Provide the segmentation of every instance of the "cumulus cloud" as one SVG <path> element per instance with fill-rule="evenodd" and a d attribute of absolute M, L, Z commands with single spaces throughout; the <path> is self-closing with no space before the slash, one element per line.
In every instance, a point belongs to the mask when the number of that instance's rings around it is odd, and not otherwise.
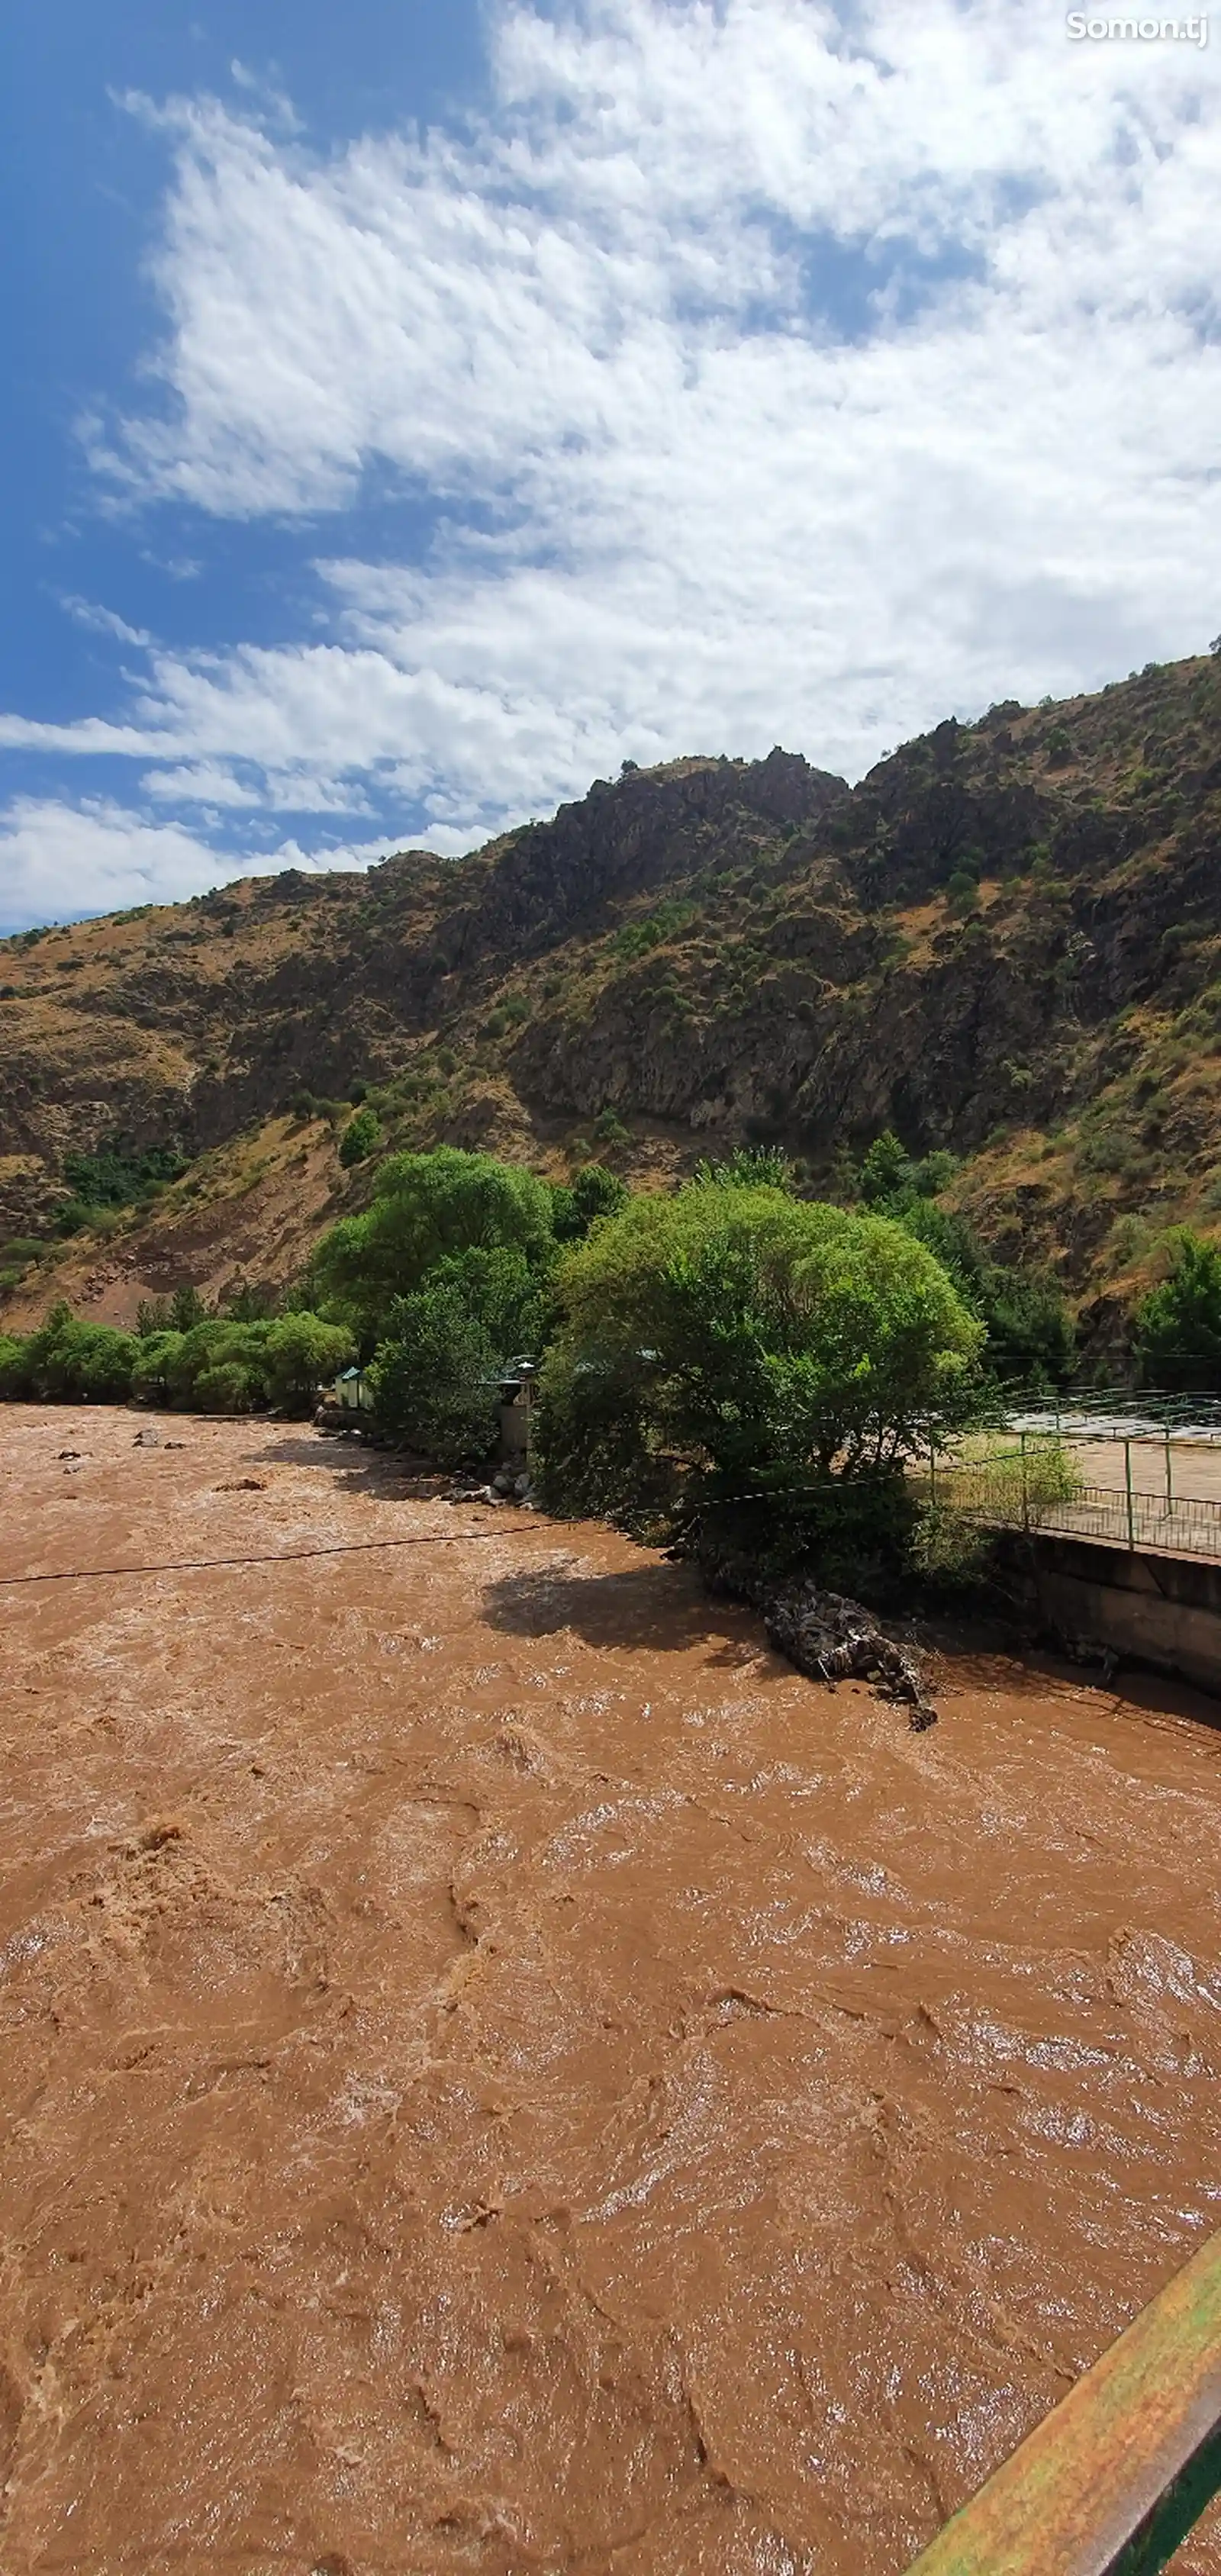
<path fill-rule="evenodd" d="M 290 866 L 362 868 L 384 854 L 384 843 L 329 851 L 322 861 L 290 840 L 241 864 L 177 823 L 155 823 L 106 799 L 83 800 L 75 806 L 57 799 L 16 799 L 0 818 L 0 934 L 30 923 L 72 919 L 152 902 L 168 903 L 244 874 L 273 874 Z"/>
<path fill-rule="evenodd" d="M 1218 84 L 1214 57 L 1191 46 L 1071 46 L 1062 20 L 1009 0 L 863 0 L 850 11 L 812 0 L 503 0 L 491 13 L 493 109 L 467 128 L 361 139 L 323 158 L 287 122 L 186 100 L 161 113 L 176 165 L 155 272 L 168 323 L 156 364 L 161 397 L 93 442 L 97 467 L 130 496 L 231 518 L 277 516 L 335 517 L 335 537 L 318 566 L 326 637 L 203 655 L 157 652 L 118 724 L 0 725 L 0 741 L 58 754 L 111 752 L 162 766 L 155 798 L 333 813 L 345 797 L 435 847 L 456 847 L 582 787 L 621 758 L 789 744 L 849 774 L 946 710 L 1090 685 L 1145 659 L 1196 649 L 1215 628 L 1221 552 Z M 343 512 L 372 486 L 412 506 L 380 560 L 346 540 Z"/>

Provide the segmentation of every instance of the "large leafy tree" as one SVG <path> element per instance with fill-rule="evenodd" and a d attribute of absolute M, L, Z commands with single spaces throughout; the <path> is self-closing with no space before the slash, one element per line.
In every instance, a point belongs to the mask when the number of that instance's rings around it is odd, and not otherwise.
<path fill-rule="evenodd" d="M 1144 1382 L 1170 1388 L 1221 1390 L 1221 1247 L 1184 1228 L 1174 1235 L 1171 1271 L 1144 1299 L 1136 1316 L 1136 1340 Z"/>
<path fill-rule="evenodd" d="M 555 1283 L 562 1325 L 544 1366 L 540 1447 L 547 1490 L 568 1507 L 624 1510 L 635 1493 L 691 1496 L 790 1490 L 804 1479 L 895 1477 L 907 1455 L 967 1417 L 984 1333 L 937 1259 L 901 1227 L 886 1219 L 803 1202 L 775 1189 L 703 1181 L 669 1198 L 639 1198 L 566 1260 Z"/>
<path fill-rule="evenodd" d="M 356 1358 L 355 1338 L 346 1327 L 329 1324 L 308 1312 L 297 1312 L 271 1322 L 262 1354 L 267 1396 L 273 1405 L 293 1413 L 307 1412 L 319 1388 Z"/>
<path fill-rule="evenodd" d="M 483 1456 L 496 1435 L 500 1375 L 508 1359 L 541 1349 L 551 1310 L 545 1276 L 531 1267 L 521 1249 L 499 1246 L 446 1255 L 431 1267 L 418 1289 L 394 1302 L 370 1374 L 376 1412 L 381 1427 L 445 1465 Z"/>
<path fill-rule="evenodd" d="M 475 1249 L 516 1248 L 530 1264 L 541 1263 L 553 1247 L 551 1191 L 537 1176 L 488 1156 L 445 1147 L 430 1153 L 397 1155 L 381 1166 L 371 1207 L 360 1215 L 341 1221 L 324 1237 L 313 1258 L 307 1283 L 310 1299 L 332 1319 L 349 1324 L 369 1348 L 384 1335 L 394 1299 L 413 1293 L 441 1258 Z"/>
<path fill-rule="evenodd" d="M 5 1363 L 3 1392 L 46 1400 L 83 1399 L 120 1402 L 127 1399 L 138 1344 L 135 1338 L 114 1328 L 78 1319 L 62 1301 L 51 1309 L 41 1327 L 19 1344 Z"/>
<path fill-rule="evenodd" d="M 396 1301 L 392 1310 L 393 1335 L 380 1346 L 369 1374 L 380 1427 L 409 1446 L 445 1466 L 484 1456 L 496 1436 L 499 1400 L 498 1359 L 490 1334 L 473 1306 L 455 1264 L 442 1264 L 433 1269 L 419 1289 Z"/>

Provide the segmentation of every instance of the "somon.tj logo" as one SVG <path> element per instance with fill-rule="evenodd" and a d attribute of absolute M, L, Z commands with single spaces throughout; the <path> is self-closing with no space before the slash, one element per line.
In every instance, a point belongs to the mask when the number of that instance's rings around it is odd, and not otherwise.
<path fill-rule="evenodd" d="M 1173 17 L 1105 17 L 1074 11 L 1066 16 L 1066 30 L 1070 41 L 1134 41 L 1138 42 L 1173 41 L 1191 42 L 1203 49 L 1208 42 L 1208 20 L 1206 16 L 1194 16 L 1184 19 Z"/>

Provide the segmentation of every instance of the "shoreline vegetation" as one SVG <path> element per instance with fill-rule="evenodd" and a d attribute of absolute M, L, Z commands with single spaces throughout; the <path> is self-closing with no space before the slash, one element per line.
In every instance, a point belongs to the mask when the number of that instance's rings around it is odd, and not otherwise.
<path fill-rule="evenodd" d="M 887 1133 L 842 1177 L 844 1205 L 804 1196 L 792 1165 L 777 1148 L 743 1149 L 668 1191 L 634 1195 L 607 1164 L 592 1161 L 562 1187 L 491 1155 L 448 1148 L 381 1159 L 367 1208 L 327 1230 L 285 1298 L 244 1286 L 218 1314 L 190 1286 L 142 1306 L 135 1334 L 85 1320 L 60 1302 L 29 1335 L 0 1335 L 0 1399 L 122 1402 L 215 1414 L 312 1415 L 329 1382 L 359 1364 L 371 1395 L 370 1436 L 449 1470 L 485 1471 L 498 1437 L 502 1379 L 527 1354 L 539 1370 L 530 1493 L 545 1511 L 603 1519 L 649 1542 L 747 1555 L 779 1581 L 805 1569 L 833 1590 L 888 1599 L 904 1584 L 970 1584 L 982 1555 L 979 1527 L 961 1503 L 973 1476 L 961 1445 L 999 1417 L 1000 1379 L 1019 1365 L 1049 1391 L 1074 1367 L 1072 1318 L 1051 1281 L 992 1263 L 963 1219 L 941 1206 L 945 1158 L 915 1166 Z M 1135 1328 L 1159 1364 L 1192 1333 L 1201 1369 L 1221 1331 L 1221 1260 L 1191 1236 Z M 1033 1468 L 1045 1498 L 1064 1499 L 1073 1472 L 1053 1443 Z"/>

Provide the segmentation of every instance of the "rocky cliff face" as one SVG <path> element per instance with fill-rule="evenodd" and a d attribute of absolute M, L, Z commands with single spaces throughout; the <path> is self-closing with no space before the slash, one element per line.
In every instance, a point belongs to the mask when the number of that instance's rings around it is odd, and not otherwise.
<path fill-rule="evenodd" d="M 1221 1021 L 1221 664 L 1201 660 L 1155 669 L 1091 698 L 942 725 L 882 761 L 855 789 L 780 749 L 758 763 L 704 757 L 595 783 L 587 797 L 453 865 L 407 852 L 362 876 L 287 876 L 0 946 L 0 1215 L 11 1234 L 50 1224 L 68 1155 L 120 1133 L 137 1145 L 178 1137 L 216 1205 L 218 1259 L 232 1174 L 302 1132 L 303 1092 L 338 1103 L 357 1077 L 374 1087 L 390 1141 L 485 1141 L 558 1168 L 593 1141 L 647 1180 L 720 1143 L 775 1136 L 806 1161 L 815 1184 L 838 1153 L 893 1125 L 914 1152 L 946 1146 L 965 1159 L 955 1193 L 999 1244 L 1057 1260 L 1080 1286 L 1122 1276 L 1171 1217 L 1218 1218 L 1216 1033 Z M 300 1241 L 368 1178 L 343 1179 L 323 1129 L 299 1226 Z M 135 1267 L 161 1262 L 190 1180 L 129 1229 Z"/>

